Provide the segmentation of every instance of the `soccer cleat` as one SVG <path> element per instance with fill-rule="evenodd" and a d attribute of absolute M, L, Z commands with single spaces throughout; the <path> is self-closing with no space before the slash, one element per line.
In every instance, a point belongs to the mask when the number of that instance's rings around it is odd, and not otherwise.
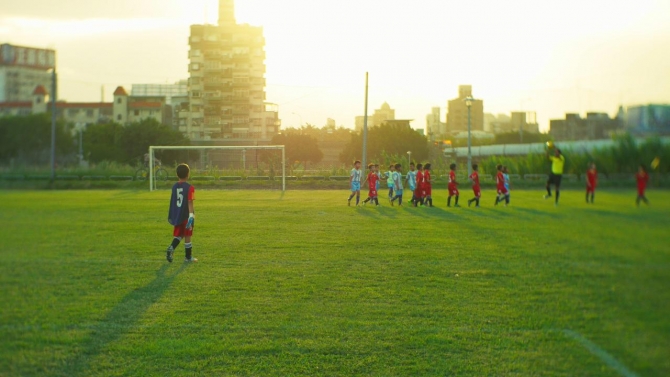
<path fill-rule="evenodd" d="M 468 207 L 470 207 L 472 202 L 472 200 L 468 200 Z"/>
<path fill-rule="evenodd" d="M 544 199 L 552 198 L 551 197 L 551 195 L 544 195 Z"/>
<path fill-rule="evenodd" d="M 185 258 L 184 261 L 185 262 L 191 262 L 193 263 L 198 262 L 198 259 L 194 257 L 189 258 Z"/>
<path fill-rule="evenodd" d="M 351 199 L 348 199 L 348 206 L 351 206 Z"/>
<path fill-rule="evenodd" d="M 171 244 L 167 249 L 166 252 L 166 258 L 168 262 L 172 263 L 173 259 L 173 257 L 174 249 Z"/>
<path fill-rule="evenodd" d="M 478 203 L 475 207 L 475 208 L 479 208 L 480 206 Z"/>
<path fill-rule="evenodd" d="M 460 205 L 459 204 L 455 204 L 454 207 L 460 207 Z"/>

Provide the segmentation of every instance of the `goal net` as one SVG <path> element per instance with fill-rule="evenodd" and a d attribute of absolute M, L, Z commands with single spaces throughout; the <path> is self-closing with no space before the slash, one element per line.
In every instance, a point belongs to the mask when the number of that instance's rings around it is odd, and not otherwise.
<path fill-rule="evenodd" d="M 281 180 L 282 191 L 286 191 L 286 160 L 285 147 L 281 145 L 273 145 L 269 146 L 150 146 L 148 153 L 149 187 L 151 191 L 155 190 L 157 180 L 166 180 L 166 169 L 171 177 L 175 174 L 170 162 L 186 162 L 191 169 L 191 177 L 194 178 L 215 180 L 216 179 L 224 180 L 228 178 L 237 179 L 268 179 Z M 161 167 L 161 160 L 168 165 Z"/>

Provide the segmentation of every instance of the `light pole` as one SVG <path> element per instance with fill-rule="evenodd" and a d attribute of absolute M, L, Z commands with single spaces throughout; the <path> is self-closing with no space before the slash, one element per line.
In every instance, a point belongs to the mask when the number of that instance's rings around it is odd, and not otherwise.
<path fill-rule="evenodd" d="M 471 170 L 472 168 L 471 142 L 471 107 L 474 100 L 471 96 L 469 96 L 465 98 L 465 102 L 468 110 L 468 151 L 467 166 L 468 176 L 470 176 L 472 172 Z"/>
<path fill-rule="evenodd" d="M 300 126 L 301 128 L 303 123 L 302 119 L 302 116 L 299 114 L 295 112 L 294 112 L 291 114 L 299 116 L 300 120 L 299 128 Z"/>
<path fill-rule="evenodd" d="M 409 170 L 409 166 L 411 163 L 411 153 L 413 152 L 409 151 L 407 152 L 408 156 L 408 166 L 407 166 Z"/>

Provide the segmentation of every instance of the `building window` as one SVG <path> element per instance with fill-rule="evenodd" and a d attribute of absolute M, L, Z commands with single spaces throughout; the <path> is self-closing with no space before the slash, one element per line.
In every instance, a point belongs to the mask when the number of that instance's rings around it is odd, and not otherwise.
<path fill-rule="evenodd" d="M 140 113 L 139 110 L 134 110 L 134 114 L 135 116 L 139 116 Z"/>
<path fill-rule="evenodd" d="M 43 101 L 42 100 L 41 97 L 37 97 L 36 99 L 36 103 L 39 104 Z"/>
<path fill-rule="evenodd" d="M 117 120 L 120 121 L 122 120 L 122 115 L 120 114 L 117 115 Z"/>
<path fill-rule="evenodd" d="M 117 101 L 118 104 L 121 104 L 122 102 L 122 98 L 118 98 Z"/>
<path fill-rule="evenodd" d="M 86 112 L 86 116 L 89 117 L 93 117 L 94 115 L 94 111 L 92 110 L 87 110 Z"/>

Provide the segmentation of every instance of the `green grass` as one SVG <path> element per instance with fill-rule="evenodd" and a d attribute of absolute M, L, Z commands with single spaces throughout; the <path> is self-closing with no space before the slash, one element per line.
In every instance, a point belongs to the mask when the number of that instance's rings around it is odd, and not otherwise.
<path fill-rule="evenodd" d="M 573 334 L 589 340 L 635 374 L 642 376 L 670 376 L 670 219 L 670 191 L 649 191 L 652 207 L 634 208 L 634 191 L 598 191 L 594 207 L 583 204 L 583 191 L 563 191 L 559 208 L 541 199 L 542 191 L 513 191 L 511 207 L 493 207 L 491 190 L 485 191 L 481 208 L 445 209 L 445 190 L 437 190 L 434 208 L 346 207 L 346 191 L 237 191 L 196 191 L 196 229 L 193 241 L 198 264 L 181 264 L 183 245 L 178 248 L 176 264 L 165 263 L 164 250 L 171 240 L 171 229 L 166 220 L 169 191 L 0 191 L 3 244 L 0 261 L 0 376 L 173 376 L 198 375 L 285 376 L 305 375 L 380 376 L 448 375 L 493 376 L 618 376 L 620 372 L 588 349 Z M 464 190 L 462 205 L 471 192 Z"/>

